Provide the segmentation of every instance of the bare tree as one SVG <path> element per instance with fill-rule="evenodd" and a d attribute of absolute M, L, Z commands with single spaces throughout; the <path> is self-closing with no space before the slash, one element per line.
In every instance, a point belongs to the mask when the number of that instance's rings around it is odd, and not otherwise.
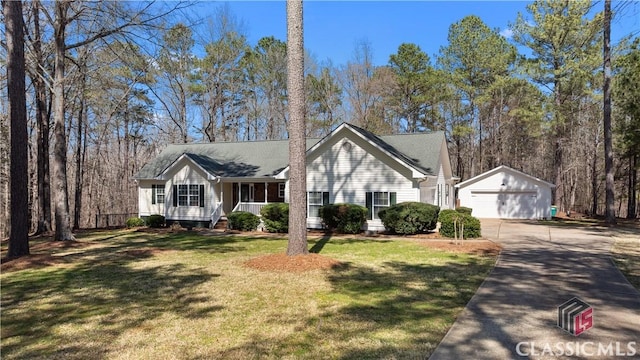
<path fill-rule="evenodd" d="M 50 177 L 49 150 L 50 120 L 50 112 L 48 106 L 48 97 L 50 93 L 45 82 L 46 74 L 45 54 L 42 48 L 43 38 L 40 23 L 40 8 L 42 5 L 40 0 L 35 0 L 31 3 L 33 24 L 32 33 L 27 34 L 28 42 L 31 46 L 32 60 L 32 65 L 28 71 L 34 88 L 36 108 L 35 110 L 37 125 L 37 188 L 38 210 L 36 234 L 47 233 L 52 231 Z"/>
<path fill-rule="evenodd" d="M 29 240 L 28 236 L 29 226 L 28 197 L 28 182 L 24 180 L 28 178 L 27 146 L 28 142 L 27 128 L 25 83 L 24 32 L 24 24 L 21 1 L 6 1 L 2 1 L 5 20 L 7 55 L 7 76 L 11 131 L 10 129 L 11 142 L 10 159 L 11 224 L 10 237 L 8 247 L 8 257 L 18 257 L 29 254 Z"/>
<path fill-rule="evenodd" d="M 308 254 L 306 226 L 306 150 L 305 127 L 305 102 L 304 69 L 303 26 L 303 17 L 302 0 L 287 0 L 287 64 L 288 76 L 287 80 L 289 115 L 289 164 L 290 168 L 289 175 L 290 200 L 289 221 L 289 235 L 287 255 L 291 256 L 295 255 Z"/>

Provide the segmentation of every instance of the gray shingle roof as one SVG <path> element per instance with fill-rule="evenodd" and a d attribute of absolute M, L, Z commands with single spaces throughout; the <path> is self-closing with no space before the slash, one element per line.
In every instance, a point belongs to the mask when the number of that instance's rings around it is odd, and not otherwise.
<path fill-rule="evenodd" d="M 152 179 L 159 176 L 181 156 L 185 155 L 212 175 L 223 177 L 272 177 L 288 166 L 288 140 L 270 141 L 228 142 L 187 144 L 174 144 L 167 146 L 160 154 L 145 165 L 134 178 L 138 179 Z M 417 169 L 429 174 L 436 175 L 439 158 L 440 147 L 444 139 L 444 132 L 381 136 L 379 137 L 363 129 L 348 124 L 351 129 L 356 131 L 373 143 Z M 320 139 L 307 139 L 307 150 L 317 143 Z"/>

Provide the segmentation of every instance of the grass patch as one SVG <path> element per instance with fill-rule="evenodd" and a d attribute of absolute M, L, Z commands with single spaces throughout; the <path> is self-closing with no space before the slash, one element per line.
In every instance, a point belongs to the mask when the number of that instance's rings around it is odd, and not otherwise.
<path fill-rule="evenodd" d="M 615 242 L 611 249 L 611 255 L 616 265 L 629 281 L 636 289 L 640 290 L 640 238 L 621 238 L 617 237 Z"/>
<path fill-rule="evenodd" d="M 262 271 L 244 266 L 247 261 L 263 255 L 279 253 L 286 249 L 286 240 L 258 237 L 214 236 L 196 232 L 159 233 L 135 231 L 114 231 L 107 233 L 87 233 L 78 238 L 88 246 L 72 247 L 45 247 L 43 239 L 35 242 L 53 261 L 39 266 L 4 270 L 0 276 L 2 316 L 1 341 L 3 359 L 98 358 L 130 359 L 187 358 L 347 359 L 366 358 L 427 358 L 495 263 L 495 257 L 449 252 L 429 248 L 410 240 L 326 239 L 311 240 L 309 245 L 323 256 L 337 260 L 341 264 L 331 269 L 302 272 L 276 272 Z"/>

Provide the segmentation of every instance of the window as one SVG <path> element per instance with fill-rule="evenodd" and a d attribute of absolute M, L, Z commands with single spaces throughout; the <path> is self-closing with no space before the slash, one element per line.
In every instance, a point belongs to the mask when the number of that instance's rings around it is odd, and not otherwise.
<path fill-rule="evenodd" d="M 199 186 L 197 185 L 189 185 L 189 206 L 199 206 Z"/>
<path fill-rule="evenodd" d="M 397 196 L 396 192 L 366 192 L 366 206 L 369 211 L 368 214 L 368 220 L 379 219 L 378 213 L 382 209 L 387 208 L 391 206 L 396 204 L 396 198 Z"/>
<path fill-rule="evenodd" d="M 307 201 L 308 205 L 307 214 L 308 217 L 319 217 L 319 211 L 320 207 L 324 205 L 329 204 L 329 193 L 327 192 L 311 191 L 313 192 L 308 192 Z"/>
<path fill-rule="evenodd" d="M 285 183 L 279 183 L 278 186 L 278 197 L 280 198 L 284 198 L 285 196 Z"/>
<path fill-rule="evenodd" d="M 446 184 L 445 187 L 445 205 L 448 205 L 449 203 L 449 193 L 450 189 L 449 184 Z"/>
<path fill-rule="evenodd" d="M 178 185 L 178 206 L 188 206 L 188 185 Z"/>
<path fill-rule="evenodd" d="M 164 204 L 165 200 L 165 185 L 156 184 L 152 184 L 152 204 Z"/>
<path fill-rule="evenodd" d="M 174 185 L 173 188 L 174 193 L 173 196 L 173 207 L 181 206 L 185 206 L 204 207 L 204 185 Z"/>

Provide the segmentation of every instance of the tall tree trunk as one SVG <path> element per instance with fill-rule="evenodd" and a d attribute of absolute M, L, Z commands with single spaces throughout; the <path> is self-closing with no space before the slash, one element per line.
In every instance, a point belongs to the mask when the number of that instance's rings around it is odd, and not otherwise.
<path fill-rule="evenodd" d="M 306 154 L 305 121 L 304 56 L 303 39 L 303 13 L 302 0 L 287 0 L 287 65 L 288 75 L 287 82 L 289 111 L 290 117 L 289 126 L 289 179 L 290 197 L 289 202 L 290 206 L 289 215 L 289 236 L 287 252 L 289 256 L 304 254 L 308 254 L 306 223 Z"/>
<path fill-rule="evenodd" d="M 615 196 L 614 195 L 614 179 L 613 156 L 611 121 L 611 90 L 610 86 L 611 80 L 611 51 L 610 47 L 611 25 L 611 0 L 605 0 L 604 5 L 604 35 L 603 42 L 604 70 L 603 98 L 604 100 L 604 137 L 605 159 L 606 187 L 605 198 L 606 202 L 605 219 L 607 224 L 615 224 L 616 222 L 614 207 Z"/>
<path fill-rule="evenodd" d="M 591 196 L 592 203 L 591 208 L 591 215 L 593 216 L 597 215 L 598 205 L 598 183 L 597 160 L 597 146 L 592 155 L 591 170 L 591 189 L 592 187 Z"/>
<path fill-rule="evenodd" d="M 40 0 L 35 0 L 33 4 L 34 34 L 33 48 L 36 61 L 36 68 L 33 70 L 32 81 L 35 93 L 37 128 L 37 182 L 38 204 L 39 211 L 36 232 L 36 234 L 48 233 L 52 231 L 51 224 L 51 202 L 50 179 L 49 150 L 49 124 L 50 114 L 47 103 L 47 89 L 44 80 L 44 69 L 45 67 L 44 56 L 42 52 L 41 35 L 39 21 L 39 9 L 41 5 Z"/>
<path fill-rule="evenodd" d="M 11 127 L 10 134 L 10 160 L 11 226 L 7 257 L 17 257 L 29 254 L 29 242 L 28 233 L 29 229 L 28 198 L 28 172 L 27 149 L 28 148 L 25 83 L 24 32 L 24 24 L 21 1 L 2 1 L 5 20 L 7 58 L 7 88 L 9 100 L 10 122 Z"/>
<path fill-rule="evenodd" d="M 54 98 L 54 138 L 55 138 L 53 167 L 54 172 L 53 183 L 55 210 L 55 235 L 54 239 L 60 241 L 75 240 L 71 228 L 69 212 L 67 175 L 66 167 L 67 163 L 67 144 L 65 132 L 65 102 L 64 97 L 65 63 L 65 29 L 67 20 L 66 15 L 69 4 L 65 1 L 56 1 L 55 6 L 56 17 L 54 27 L 55 53 L 55 66 L 53 92 Z"/>
<path fill-rule="evenodd" d="M 82 199 L 83 177 L 84 172 L 82 159 L 83 155 L 82 153 L 83 143 L 87 139 L 83 139 L 83 128 L 85 104 L 84 88 L 86 80 L 86 76 L 83 76 L 80 97 L 80 101 L 78 113 L 76 139 L 76 164 L 75 183 L 74 206 L 74 212 L 73 229 L 80 229 L 80 224 L 82 208 Z"/>
<path fill-rule="evenodd" d="M 637 160 L 638 154 L 632 154 L 629 159 L 628 191 L 627 217 L 629 219 L 635 219 L 637 210 L 636 206 L 637 202 Z"/>

